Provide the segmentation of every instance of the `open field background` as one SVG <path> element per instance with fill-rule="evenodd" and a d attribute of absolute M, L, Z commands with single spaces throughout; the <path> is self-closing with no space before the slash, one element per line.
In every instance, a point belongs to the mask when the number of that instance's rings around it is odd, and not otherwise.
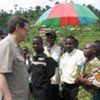
<path fill-rule="evenodd" d="M 60 45 L 63 38 L 64 38 L 69 35 L 72 35 L 76 37 L 79 41 L 79 47 L 82 48 L 83 48 L 84 44 L 89 43 L 87 42 L 92 42 L 96 40 L 100 40 L 100 25 L 99 24 L 97 25 L 98 24 L 94 25 L 82 26 L 71 27 L 73 26 L 70 27 L 68 26 L 62 27 L 52 28 L 51 30 L 57 31 L 58 32 L 57 35 L 58 37 L 56 42 Z M 30 31 L 28 36 L 25 41 L 20 45 L 25 46 L 29 46 L 27 47 L 32 48 L 32 44 L 30 43 L 32 43 L 32 39 L 34 36 L 39 35 L 39 31 L 38 28 L 37 28 L 33 26 L 34 27 L 30 27 Z"/>

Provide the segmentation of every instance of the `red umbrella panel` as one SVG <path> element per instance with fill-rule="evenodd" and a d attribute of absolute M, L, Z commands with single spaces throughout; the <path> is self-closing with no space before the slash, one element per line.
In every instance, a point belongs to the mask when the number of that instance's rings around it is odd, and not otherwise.
<path fill-rule="evenodd" d="M 50 27 L 55 27 L 68 25 L 71 26 L 79 25 L 77 26 L 82 25 L 92 24 L 96 23 L 96 22 L 98 19 L 94 13 L 88 8 L 85 6 L 77 4 L 71 3 L 66 3 L 68 4 L 64 3 L 60 3 L 56 5 L 52 8 L 48 10 L 40 17 L 36 23 L 37 26 L 47 25 L 45 26 Z"/>

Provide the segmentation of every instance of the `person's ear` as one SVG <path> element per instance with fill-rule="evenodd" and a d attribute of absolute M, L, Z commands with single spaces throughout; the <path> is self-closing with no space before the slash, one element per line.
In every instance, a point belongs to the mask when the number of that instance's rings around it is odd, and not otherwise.
<path fill-rule="evenodd" d="M 18 24 L 17 24 L 15 29 L 16 31 L 17 32 L 18 32 L 20 28 Z"/>

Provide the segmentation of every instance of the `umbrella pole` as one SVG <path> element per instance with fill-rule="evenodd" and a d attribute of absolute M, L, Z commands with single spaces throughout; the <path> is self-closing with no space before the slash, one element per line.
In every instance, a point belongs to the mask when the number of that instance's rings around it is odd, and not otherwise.
<path fill-rule="evenodd" d="M 66 5 L 67 4 L 67 0 L 65 0 Z"/>

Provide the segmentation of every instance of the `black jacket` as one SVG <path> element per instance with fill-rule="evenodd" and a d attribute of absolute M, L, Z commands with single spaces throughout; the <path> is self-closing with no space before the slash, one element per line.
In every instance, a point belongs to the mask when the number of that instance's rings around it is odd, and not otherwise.
<path fill-rule="evenodd" d="M 52 59 L 54 58 L 48 57 L 47 56 L 45 53 L 43 53 L 41 54 L 37 56 L 37 55 L 33 57 L 32 70 L 32 86 L 33 90 L 32 88 L 33 92 L 33 96 L 36 97 L 38 97 L 43 98 L 41 97 L 45 98 L 45 97 L 49 90 L 48 91 L 50 83 L 50 79 L 55 73 L 55 67 L 57 66 L 57 62 Z"/>

